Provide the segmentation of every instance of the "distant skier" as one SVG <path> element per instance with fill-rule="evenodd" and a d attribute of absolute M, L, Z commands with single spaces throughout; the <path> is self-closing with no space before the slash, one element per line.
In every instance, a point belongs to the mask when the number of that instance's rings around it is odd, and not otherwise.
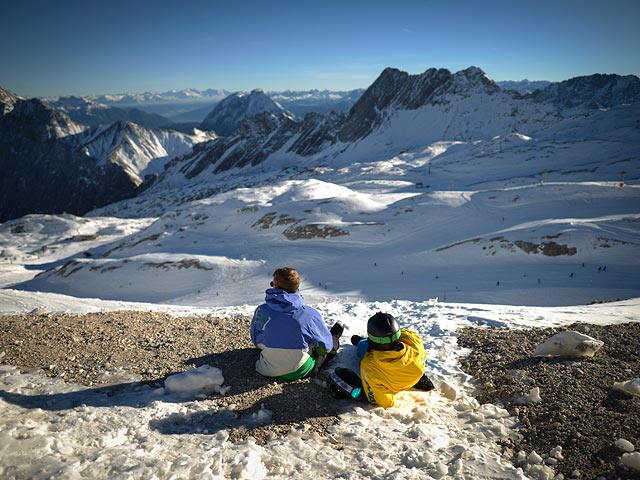
<path fill-rule="evenodd" d="M 339 339 L 343 331 L 342 325 L 338 322 L 329 330 L 316 310 L 303 304 L 303 300 L 299 293 L 300 277 L 295 269 L 286 267 L 275 269 L 270 286 L 266 291 L 266 302 L 257 308 L 252 319 L 250 333 L 253 344 L 262 350 L 256 365 L 257 372 L 265 376 L 286 380 L 294 380 L 315 374 L 322 365 L 336 353 L 339 347 Z"/>
<path fill-rule="evenodd" d="M 431 390 L 435 388 L 424 372 L 426 354 L 421 337 L 414 331 L 400 327 L 393 316 L 386 313 L 378 312 L 367 321 L 367 339 L 356 335 L 352 336 L 351 341 L 357 348 L 358 356 L 361 360 L 360 367 L 360 378 L 350 370 L 338 368 L 331 376 L 329 381 L 335 396 L 340 396 L 345 390 L 357 399 L 361 390 L 363 395 L 369 402 L 386 408 L 393 407 L 395 403 L 395 396 L 398 392 L 412 388 L 418 388 L 424 390 Z"/>

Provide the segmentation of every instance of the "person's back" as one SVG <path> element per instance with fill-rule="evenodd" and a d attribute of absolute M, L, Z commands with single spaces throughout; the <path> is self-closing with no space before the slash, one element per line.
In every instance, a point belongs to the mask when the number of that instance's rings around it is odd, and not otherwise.
<path fill-rule="evenodd" d="M 261 351 L 255 369 L 262 375 L 288 380 L 302 378 L 313 372 L 326 355 L 337 349 L 337 341 L 324 323 L 320 314 L 314 309 L 305 305 L 298 291 L 300 282 L 298 272 L 291 268 L 280 268 L 275 271 L 271 284 L 272 288 L 266 290 L 265 303 L 256 308 L 251 325 L 251 340 Z"/>
<path fill-rule="evenodd" d="M 361 355 L 360 372 L 364 394 L 369 402 L 387 408 L 392 407 L 395 402 L 395 396 L 398 392 L 410 389 L 420 382 L 424 375 L 424 368 L 426 360 L 426 354 L 421 337 L 414 331 L 400 328 L 393 316 L 380 312 L 369 319 L 367 328 L 369 336 L 358 343 L 359 357 Z"/>
<path fill-rule="evenodd" d="M 416 332 L 406 329 L 401 329 L 398 348 L 391 350 L 368 350 L 361 362 L 360 369 L 364 392 L 370 402 L 386 408 L 394 406 L 395 396 L 398 392 L 410 389 L 420 380 L 424 373 L 424 366 L 426 359 L 426 354 L 422 341 Z"/>

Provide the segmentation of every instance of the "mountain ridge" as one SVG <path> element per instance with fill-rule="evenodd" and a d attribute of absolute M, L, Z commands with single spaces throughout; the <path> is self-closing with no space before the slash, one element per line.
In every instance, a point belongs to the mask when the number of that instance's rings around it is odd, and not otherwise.
<path fill-rule="evenodd" d="M 535 100 L 551 103 L 567 115 L 579 113 L 588 110 L 607 108 L 626 103 L 640 102 L 640 78 L 634 75 L 628 75 L 622 76 L 614 74 L 595 74 L 586 76 L 575 77 L 565 81 L 552 84 L 544 88 L 530 93 L 527 97 Z"/>
<path fill-rule="evenodd" d="M 227 98 L 228 103 L 246 101 L 232 116 L 222 106 L 218 110 L 229 123 L 229 134 L 221 138 L 201 135 L 197 138 L 176 134 L 171 141 L 168 134 L 154 134 L 119 123 L 97 130 L 90 130 L 74 122 L 66 115 L 34 99 L 25 100 L 6 90 L 0 91 L 0 99 L 6 128 L 8 115 L 23 119 L 13 126 L 19 129 L 20 122 L 32 114 L 42 119 L 34 123 L 30 136 L 42 142 L 67 136 L 73 137 L 72 144 L 66 146 L 64 157 L 76 147 L 84 152 L 80 158 L 102 159 L 102 164 L 110 163 L 124 170 L 135 190 L 127 190 L 126 198 L 151 186 L 154 190 L 173 185 L 201 184 L 214 181 L 214 177 L 268 162 L 276 173 L 321 164 L 326 161 L 347 163 L 366 158 L 379 157 L 439 141 L 465 142 L 483 140 L 508 133 L 519 133 L 530 137 L 547 130 L 567 115 L 567 111 L 555 105 L 552 97 L 540 99 L 503 90 L 479 68 L 472 67 L 453 73 L 446 69 L 431 68 L 415 76 L 389 66 L 357 100 L 348 113 L 308 114 L 301 120 L 296 119 L 258 88 L 249 94 L 236 94 Z M 568 82 L 568 86 L 580 84 L 580 111 L 591 111 L 602 103 L 584 100 L 590 96 L 608 99 L 607 106 L 627 101 L 624 88 L 606 87 L 613 83 L 627 82 L 634 96 L 637 76 L 591 76 L 601 82 L 587 81 L 591 77 L 581 77 Z M 10 130 L 4 137 L 4 148 L 24 157 L 36 159 L 36 165 L 44 165 L 45 152 L 27 154 L 26 142 L 18 149 L 22 136 Z M 117 135 L 105 140 L 114 125 L 135 134 L 126 137 Z M 164 141 L 177 147 L 171 154 L 161 145 Z M 564 92 L 553 84 L 547 92 Z M 251 96 L 260 99 L 248 109 Z M 90 202 L 89 208 L 74 211 L 85 211 L 98 204 Z M 186 143 L 178 138 L 194 138 Z"/>
<path fill-rule="evenodd" d="M 215 175 L 232 169 L 258 165 L 271 157 L 293 162 L 319 155 L 339 155 L 376 132 L 390 129 L 398 112 L 427 111 L 426 125 L 434 124 L 439 131 L 433 133 L 415 132 L 396 147 L 400 150 L 415 143 L 434 141 L 445 138 L 448 126 L 456 123 L 466 110 L 478 108 L 473 99 L 495 97 L 496 110 L 501 112 L 495 126 L 483 136 L 492 136 L 503 132 L 506 127 L 510 132 L 518 123 L 532 125 L 539 121 L 541 127 L 554 119 L 552 109 L 539 106 L 535 102 L 504 92 L 479 68 L 472 67 L 453 74 L 445 69 L 430 69 L 420 75 L 412 75 L 393 68 L 386 68 L 354 105 L 346 116 L 339 114 L 330 114 L 324 119 L 316 115 L 307 115 L 303 121 L 295 121 L 286 115 L 262 116 L 247 119 L 225 140 L 220 139 L 201 145 L 196 151 L 168 164 L 166 172 L 158 179 L 160 183 L 176 169 L 191 180 L 207 171 Z M 482 113 L 474 122 L 481 131 Z M 468 137 L 477 134 L 472 130 Z M 385 120 L 389 125 L 383 127 Z"/>

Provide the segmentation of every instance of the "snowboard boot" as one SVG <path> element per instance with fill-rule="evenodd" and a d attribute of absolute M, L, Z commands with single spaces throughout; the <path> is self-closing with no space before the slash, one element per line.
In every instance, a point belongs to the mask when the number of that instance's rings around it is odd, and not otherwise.
<path fill-rule="evenodd" d="M 310 376 L 317 376 L 321 369 L 325 368 L 330 361 L 334 358 L 338 351 L 340 346 L 340 342 L 339 340 L 342 335 L 344 331 L 344 327 L 342 323 L 338 321 L 331 327 L 330 332 L 332 336 L 332 341 L 333 343 L 331 351 L 326 355 L 321 356 L 317 357 L 315 362 L 315 366 Z"/>
<path fill-rule="evenodd" d="M 340 338 L 344 332 L 344 328 L 343 324 L 339 321 L 338 321 L 331 327 L 330 332 L 333 337 L 335 337 Z"/>
<path fill-rule="evenodd" d="M 420 379 L 413 387 L 413 388 L 426 391 L 430 391 L 435 389 L 435 387 L 431 380 L 428 378 L 426 374 L 423 374 L 423 375 Z"/>

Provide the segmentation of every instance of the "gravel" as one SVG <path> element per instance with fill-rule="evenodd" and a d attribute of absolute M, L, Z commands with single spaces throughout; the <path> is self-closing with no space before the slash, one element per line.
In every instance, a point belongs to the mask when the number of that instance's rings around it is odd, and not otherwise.
<path fill-rule="evenodd" d="M 614 383 L 639 377 L 640 323 L 629 323 L 618 325 L 602 326 L 575 324 L 565 328 L 526 329 L 522 330 L 490 328 L 467 328 L 459 331 L 459 344 L 473 350 L 462 362 L 462 368 L 478 381 L 478 400 L 482 403 L 500 404 L 519 420 L 521 439 L 504 443 L 506 453 L 512 455 L 515 463 L 524 465 L 523 459 L 534 451 L 549 465 L 554 464 L 555 471 L 568 479 L 639 479 L 640 473 L 619 464 L 623 452 L 615 443 L 623 438 L 640 450 L 640 399 L 612 389 Z M 591 358 L 574 359 L 531 357 L 535 347 L 551 336 L 563 330 L 576 330 L 603 341 L 605 345 Z M 535 386 L 540 389 L 541 403 L 518 405 L 518 399 L 530 392 Z M 560 460 L 549 454 L 557 446 L 563 447 Z"/>
<path fill-rule="evenodd" d="M 202 399 L 206 411 L 234 408 L 236 414 L 243 416 L 267 408 L 273 415 L 271 423 L 253 428 L 229 428 L 229 440 L 235 442 L 251 437 L 261 444 L 284 435 L 294 428 L 326 434 L 326 428 L 337 420 L 338 402 L 333 401 L 321 383 L 312 379 L 282 382 L 260 376 L 254 371 L 258 352 L 251 344 L 249 334 L 250 318 L 245 316 L 215 317 L 209 316 L 175 317 L 153 312 L 121 311 L 81 315 L 61 314 L 39 314 L 0 316 L 0 363 L 18 366 L 26 370 L 38 369 L 45 375 L 88 386 L 102 386 L 110 384 L 105 372 L 121 369 L 140 376 L 142 382 L 160 387 L 167 376 L 207 364 L 220 368 L 231 390 L 223 397 Z M 459 344 L 472 350 L 460 366 L 478 381 L 477 397 L 480 402 L 500 404 L 519 420 L 519 438 L 504 443 L 503 448 L 517 466 L 534 451 L 566 479 L 628 479 L 640 477 L 618 463 L 622 452 L 615 442 L 623 438 L 640 449 L 640 399 L 612 390 L 613 382 L 639 377 L 640 324 L 601 326 L 575 324 L 569 327 L 604 341 L 604 346 L 593 358 L 575 359 L 532 358 L 531 354 L 537 345 L 562 329 L 524 329 L 470 328 L 459 331 Z M 515 401 L 534 387 L 539 387 L 542 403 L 520 405 Z M 168 421 L 163 427 L 167 433 L 186 433 L 194 426 L 184 425 L 185 431 L 176 431 L 176 424 Z M 194 416 L 199 427 L 206 428 L 211 415 Z M 556 446 L 563 446 L 561 455 L 550 454 Z"/>
<path fill-rule="evenodd" d="M 249 337 L 250 317 L 234 316 L 222 318 L 208 316 L 188 317 L 175 317 L 153 312 L 121 311 L 80 315 L 56 314 L 0 316 L 0 363 L 18 366 L 24 369 L 40 369 L 45 376 L 62 377 L 65 381 L 90 386 L 109 385 L 109 375 L 104 374 L 121 368 L 130 373 L 140 375 L 141 381 L 157 387 L 163 386 L 165 377 L 207 364 L 220 368 L 230 390 L 224 397 L 204 399 L 210 411 L 232 407 L 237 415 L 249 415 L 263 408 L 272 411 L 272 423 L 253 428 L 230 428 L 229 440 L 240 441 L 252 436 L 259 444 L 284 435 L 293 428 L 324 433 L 327 427 L 337 420 L 336 406 L 320 383 L 311 379 L 283 382 L 261 376 L 254 371 L 258 352 L 252 345 Z M 193 420 L 204 422 L 200 427 L 205 428 L 210 417 L 204 415 Z M 167 433 L 185 433 L 174 431 Z"/>

